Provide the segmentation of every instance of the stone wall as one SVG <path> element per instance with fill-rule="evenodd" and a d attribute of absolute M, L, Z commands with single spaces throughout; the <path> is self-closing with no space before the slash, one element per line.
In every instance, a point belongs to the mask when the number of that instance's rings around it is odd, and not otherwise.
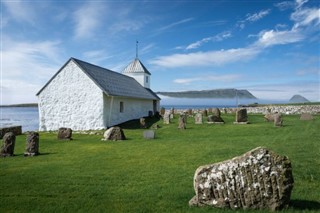
<path fill-rule="evenodd" d="M 12 132 L 16 135 L 21 135 L 22 133 L 22 126 L 11 126 L 13 127 L 8 127 L 0 128 L 0 139 L 2 139 L 5 134 L 5 133 L 10 132 Z"/>
<path fill-rule="evenodd" d="M 247 109 L 247 113 L 258 114 L 266 114 L 270 111 L 272 113 L 279 112 L 277 113 L 286 114 L 300 114 L 305 113 L 316 114 L 320 114 L 320 105 L 294 105 L 296 106 L 289 105 L 285 106 L 275 105 L 267 105 L 269 106 L 255 107 L 241 107 Z M 238 108 L 220 108 L 221 113 L 235 113 L 237 109 Z M 176 112 L 174 113 L 178 114 L 188 110 L 186 109 L 179 109 L 174 111 Z M 194 109 L 193 112 L 195 113 L 198 111 L 202 111 L 205 109 Z M 171 109 L 165 109 L 169 111 Z"/>

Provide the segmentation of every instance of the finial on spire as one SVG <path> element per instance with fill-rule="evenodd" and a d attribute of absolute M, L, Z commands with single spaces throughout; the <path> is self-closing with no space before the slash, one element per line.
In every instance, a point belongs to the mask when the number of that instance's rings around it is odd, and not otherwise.
<path fill-rule="evenodd" d="M 138 59 L 138 40 L 136 40 L 136 59 Z"/>

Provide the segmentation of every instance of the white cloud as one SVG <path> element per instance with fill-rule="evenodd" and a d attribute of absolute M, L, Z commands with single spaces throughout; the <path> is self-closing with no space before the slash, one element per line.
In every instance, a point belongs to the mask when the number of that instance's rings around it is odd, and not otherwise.
<path fill-rule="evenodd" d="M 253 22 L 255 22 L 261 19 L 269 14 L 271 10 L 269 9 L 265 10 L 261 10 L 260 12 L 252 14 L 247 14 L 247 16 L 246 21 Z"/>
<path fill-rule="evenodd" d="M 158 31 L 164 31 L 172 28 L 178 25 L 180 25 L 191 21 L 195 19 L 193 18 L 187 18 L 182 20 L 181 20 L 170 24 L 165 26 L 158 29 Z"/>
<path fill-rule="evenodd" d="M 60 42 L 56 41 L 28 42 L 14 41 L 8 38 L 3 38 L 3 48 L 1 52 L 2 57 L 1 66 L 1 95 L 3 98 L 3 104 L 7 104 L 10 99 L 14 100 L 19 103 L 26 101 L 24 97 L 31 97 L 33 98 L 40 88 L 40 85 L 43 85 L 58 69 L 61 64 L 60 56 L 61 54 L 61 49 L 59 48 Z M 20 97 L 15 99 L 14 97 Z"/>
<path fill-rule="evenodd" d="M 110 27 L 110 32 L 114 34 L 118 33 L 122 31 L 133 32 L 131 31 L 136 31 L 140 29 L 144 26 L 144 22 L 143 21 L 127 20 L 120 21 L 116 23 Z"/>
<path fill-rule="evenodd" d="M 0 105 L 16 104 L 27 103 L 36 103 L 37 99 L 36 94 L 43 85 L 33 83 L 29 83 L 28 81 L 18 79 L 12 80 L 6 79 L 1 81 L 1 86 L 0 88 L 1 92 L 1 96 Z"/>
<path fill-rule="evenodd" d="M 276 45 L 280 45 L 298 42 L 303 40 L 305 39 L 305 35 L 299 31 L 294 30 L 284 31 L 280 31 L 268 30 L 270 31 L 266 31 L 259 33 L 260 37 L 256 44 L 257 45 L 261 47 L 267 47 Z"/>
<path fill-rule="evenodd" d="M 200 77 L 190 78 L 176 79 L 172 82 L 179 84 L 189 84 L 193 82 L 199 81 L 206 82 L 211 81 L 218 82 L 216 81 L 225 82 L 231 82 L 237 80 L 241 78 L 241 76 L 237 74 L 231 74 L 227 75 L 211 75 Z"/>
<path fill-rule="evenodd" d="M 276 100 L 274 99 L 288 101 L 292 96 L 296 94 L 300 94 L 307 98 L 308 100 L 313 101 L 320 101 L 319 82 L 307 82 L 302 81 L 298 82 L 295 82 L 279 84 L 271 84 L 250 86 L 244 87 L 247 89 L 251 92 L 257 97 L 261 99 L 270 100 Z"/>
<path fill-rule="evenodd" d="M 108 55 L 104 49 L 100 49 L 102 50 L 93 50 L 84 52 L 83 55 L 86 59 L 86 60 L 91 62 L 92 63 L 98 63 L 102 61 L 113 57 L 113 56 Z"/>
<path fill-rule="evenodd" d="M 167 56 L 162 56 L 154 59 L 149 63 L 156 65 L 166 67 L 172 67 L 195 66 L 216 66 L 234 62 L 247 60 L 252 58 L 257 55 L 261 51 L 256 48 L 243 48 L 223 50 L 218 51 L 198 52 L 186 54 L 175 54 Z"/>
<path fill-rule="evenodd" d="M 298 9 L 303 6 L 303 4 L 307 3 L 309 1 L 307 0 L 296 0 L 295 4 L 296 2 L 296 8 Z"/>
<path fill-rule="evenodd" d="M 293 8 L 295 6 L 295 2 L 291 1 L 282 1 L 284 2 L 280 2 L 273 5 L 278 8 L 278 9 L 282 11 Z"/>
<path fill-rule="evenodd" d="M 230 31 L 227 31 L 220 33 L 214 36 L 205 38 L 195 42 L 191 44 L 186 47 L 187 50 L 191 49 L 195 49 L 200 47 L 201 46 L 205 43 L 206 43 L 210 41 L 216 42 L 221 41 L 228 38 L 232 36 Z"/>
<path fill-rule="evenodd" d="M 244 29 L 244 28 L 246 24 L 246 23 L 250 22 L 251 23 L 255 22 L 263 18 L 268 15 L 271 11 L 270 9 L 265 9 L 267 10 L 262 10 L 257 13 L 251 14 L 247 14 L 245 19 L 240 21 L 238 21 L 237 25 L 240 29 Z"/>
<path fill-rule="evenodd" d="M 320 9 L 318 8 L 305 8 L 307 9 L 302 9 L 296 10 L 293 14 L 292 12 L 291 19 L 296 22 L 293 28 L 295 28 L 304 27 L 310 25 L 314 25 L 314 27 L 317 27 L 320 23 Z"/>
<path fill-rule="evenodd" d="M 196 52 L 185 54 L 176 54 L 165 56 L 161 56 L 154 59 L 150 62 L 152 64 L 165 67 L 201 66 L 216 66 L 251 59 L 260 53 L 266 48 L 277 45 L 282 45 L 299 42 L 305 40 L 308 36 L 308 32 L 305 28 L 311 28 L 318 31 L 320 9 L 308 8 L 303 8 L 302 6 L 306 1 L 299 1 L 299 8 L 292 13 L 291 18 L 294 22 L 293 27 L 289 30 L 267 30 L 261 31 L 258 35 L 258 40 L 244 48 L 240 48 L 216 51 Z M 263 10 L 258 13 L 248 16 L 247 21 L 256 21 L 269 14 L 270 10 Z M 208 37 L 188 45 L 187 49 L 194 49 L 211 40 L 216 37 Z"/>
<path fill-rule="evenodd" d="M 72 14 L 75 22 L 75 37 L 78 38 L 87 38 L 92 36 L 95 34 L 95 30 L 98 28 L 101 23 L 102 18 L 100 17 L 103 15 L 107 12 L 105 6 L 105 5 L 100 2 L 89 2 L 84 4 Z"/>
<path fill-rule="evenodd" d="M 18 1 L 4 1 L 0 2 L 3 3 L 11 16 L 11 17 L 17 21 L 21 21 L 26 22 L 30 24 L 34 24 L 36 19 L 36 12 L 34 8 L 32 7 L 31 6 L 30 2 L 17 0 Z"/>

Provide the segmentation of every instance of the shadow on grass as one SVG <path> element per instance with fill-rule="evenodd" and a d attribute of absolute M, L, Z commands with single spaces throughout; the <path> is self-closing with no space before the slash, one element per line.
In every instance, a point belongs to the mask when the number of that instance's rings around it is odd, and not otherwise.
<path fill-rule="evenodd" d="M 145 128 L 142 128 L 140 124 L 140 120 L 138 119 L 133 119 L 135 120 L 131 120 L 126 122 L 119 125 L 117 125 L 123 129 L 143 129 Z M 160 118 L 152 117 L 145 117 L 146 128 L 145 129 L 147 129 L 151 127 L 153 126 L 151 125 L 153 125 L 160 120 Z"/>
<path fill-rule="evenodd" d="M 320 202 L 315 201 L 301 200 L 291 200 L 290 205 L 293 208 L 299 210 L 320 210 Z"/>
<path fill-rule="evenodd" d="M 38 155 L 32 156 L 25 156 L 24 153 L 15 154 L 12 156 L 7 156 L 10 157 L 17 157 L 21 156 L 26 157 L 35 157 L 43 155 L 47 155 L 58 154 L 56 153 L 41 153 L 43 152 L 39 153 Z"/>

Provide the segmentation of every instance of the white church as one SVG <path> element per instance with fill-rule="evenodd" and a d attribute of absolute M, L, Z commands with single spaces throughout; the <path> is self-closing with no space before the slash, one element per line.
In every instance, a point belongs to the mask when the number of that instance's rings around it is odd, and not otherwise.
<path fill-rule="evenodd" d="M 39 131 L 46 131 L 57 130 L 61 127 L 66 127 L 75 130 L 95 130 L 104 129 L 127 121 L 144 117 L 149 115 L 150 111 L 154 113 L 159 110 L 160 104 L 160 99 L 150 88 L 150 78 L 151 74 L 137 57 L 123 70 L 122 74 L 73 58 L 70 58 L 44 86 L 36 95 L 38 96 L 39 116 Z"/>

